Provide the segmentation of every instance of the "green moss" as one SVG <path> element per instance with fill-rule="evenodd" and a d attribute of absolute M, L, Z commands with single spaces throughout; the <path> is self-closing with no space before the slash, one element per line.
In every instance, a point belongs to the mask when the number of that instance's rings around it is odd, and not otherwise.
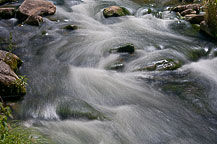
<path fill-rule="evenodd" d="M 16 57 L 11 53 L 9 53 L 11 52 L 7 53 L 5 58 L 4 61 L 6 63 L 11 67 L 11 69 L 15 71 L 15 73 L 22 64 L 23 63 L 21 59 Z"/>

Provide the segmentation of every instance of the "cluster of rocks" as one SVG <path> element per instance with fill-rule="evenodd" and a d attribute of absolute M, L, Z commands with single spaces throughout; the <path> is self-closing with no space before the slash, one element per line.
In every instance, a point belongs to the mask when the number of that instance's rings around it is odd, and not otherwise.
<path fill-rule="evenodd" d="M 205 20 L 205 13 L 201 14 L 200 12 L 200 8 L 203 6 L 200 4 L 190 4 L 186 5 L 180 5 L 173 8 L 172 11 L 176 12 L 178 16 L 182 19 L 184 19 L 188 21 L 192 24 L 196 24 L 200 25 L 200 30 L 205 33 L 212 37 L 215 37 L 212 33 Z"/>
<path fill-rule="evenodd" d="M 26 88 L 24 82 L 18 77 L 16 73 L 19 66 L 21 66 L 22 62 L 20 58 L 13 54 L 12 53 L 0 50 L 0 95 L 3 99 L 8 98 L 12 98 L 16 97 L 17 98 L 24 96 L 26 93 Z"/>
<path fill-rule="evenodd" d="M 53 3 L 43 0 L 25 0 L 19 7 L 18 9 L 13 7 L 0 7 L 0 18 L 3 19 L 17 18 L 20 21 L 26 24 L 34 25 L 38 26 L 43 20 L 42 16 L 51 15 L 53 15 L 56 11 L 56 7 Z M 0 5 L 5 3 L 7 2 L 11 2 L 11 0 L 0 0 Z"/>

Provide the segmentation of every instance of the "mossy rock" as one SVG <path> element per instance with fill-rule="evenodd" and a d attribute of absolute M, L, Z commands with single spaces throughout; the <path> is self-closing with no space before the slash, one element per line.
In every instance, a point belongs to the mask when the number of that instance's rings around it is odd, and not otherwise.
<path fill-rule="evenodd" d="M 77 30 L 78 28 L 78 26 L 74 25 L 67 25 L 65 26 L 61 29 L 72 30 Z"/>
<path fill-rule="evenodd" d="M 130 15 L 130 13 L 126 8 L 117 6 L 111 6 L 107 8 L 106 7 L 103 11 L 103 14 L 105 18 L 114 17 L 118 17 L 123 16 Z"/>
<path fill-rule="evenodd" d="M 21 59 L 15 55 L 9 52 L 4 51 L 0 50 L 0 60 L 3 61 L 11 67 L 11 69 L 15 71 L 15 73 L 22 64 L 23 63 Z"/>
<path fill-rule="evenodd" d="M 26 93 L 26 88 L 24 84 L 20 83 L 20 79 L 18 77 L 17 79 L 9 83 L 1 83 L 0 81 L 0 95 L 1 95 L 3 99 L 7 99 L 11 100 L 17 98 L 15 99 L 23 97 Z"/>
<path fill-rule="evenodd" d="M 181 67 L 182 65 L 182 63 L 180 61 L 171 59 L 163 59 L 163 60 L 152 62 L 153 63 L 145 67 L 141 68 L 140 68 L 134 71 L 160 71 L 171 70 L 175 70 Z"/>
<path fill-rule="evenodd" d="M 104 118 L 103 114 L 98 111 L 92 107 L 92 106 L 85 102 L 80 100 L 74 99 L 75 100 L 65 101 L 61 102 L 57 107 L 56 111 L 57 113 L 61 119 L 70 119 L 68 118 L 81 119 L 94 120 L 98 119 L 99 120 L 103 120 Z"/>
<path fill-rule="evenodd" d="M 187 55 L 188 58 L 193 61 L 197 61 L 201 58 L 207 56 L 208 52 L 207 52 L 203 49 L 192 49 L 194 50 L 190 50 Z"/>
<path fill-rule="evenodd" d="M 0 8 L 0 18 L 5 19 L 9 19 L 15 17 L 16 9 L 14 8 Z"/>
<path fill-rule="evenodd" d="M 110 53 L 116 52 L 121 53 L 126 53 L 133 54 L 135 52 L 135 48 L 133 44 L 127 44 L 122 46 L 121 46 L 117 48 L 114 48 L 110 49 Z"/>

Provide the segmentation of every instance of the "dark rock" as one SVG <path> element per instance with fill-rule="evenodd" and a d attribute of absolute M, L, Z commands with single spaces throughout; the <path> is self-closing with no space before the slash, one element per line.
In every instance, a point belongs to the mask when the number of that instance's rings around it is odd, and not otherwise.
<path fill-rule="evenodd" d="M 106 8 L 103 10 L 103 14 L 105 18 L 112 17 L 116 17 L 130 15 L 130 13 L 126 8 L 117 6 L 111 6 L 107 8 Z"/>
<path fill-rule="evenodd" d="M 40 24 L 41 21 L 42 23 L 42 17 L 40 16 L 53 15 L 56 11 L 56 7 L 53 3 L 43 0 L 25 0 L 19 8 L 17 13 L 17 17 L 20 21 L 24 21 L 26 22 L 24 23 L 36 25 Z M 28 21 L 25 21 L 26 19 Z"/>
<path fill-rule="evenodd" d="M 14 71 L 18 66 L 19 68 L 20 62 L 21 60 L 16 56 L 10 53 L 0 50 L 0 97 L 1 95 L 3 99 L 7 98 L 11 98 L 13 97 L 18 98 L 24 96 L 26 93 L 26 89 L 24 83 L 19 78 Z"/>
<path fill-rule="evenodd" d="M 141 68 L 140 68 L 134 71 L 156 71 L 154 70 L 160 71 L 171 70 L 175 70 L 181 67 L 181 62 L 177 60 L 176 61 L 172 59 L 166 59 L 162 60 L 154 62 L 151 64 L 145 67 Z"/>
<path fill-rule="evenodd" d="M 200 10 L 200 6 L 202 5 L 198 4 L 189 4 L 187 5 L 180 5 L 173 8 L 172 10 L 176 12 L 181 12 L 186 10 L 189 9 L 195 10 L 198 14 Z"/>
<path fill-rule="evenodd" d="M 125 53 L 130 53 L 130 54 L 134 53 L 135 49 L 134 45 L 132 44 L 126 44 L 126 45 L 116 48 L 111 49 L 110 52 L 113 53 L 111 52 Z"/>
<path fill-rule="evenodd" d="M 68 26 L 64 26 L 63 29 L 70 30 L 75 30 L 79 28 L 75 25 L 66 25 Z"/>
<path fill-rule="evenodd" d="M 191 23 L 192 24 L 199 24 L 205 19 L 205 15 L 201 15 L 191 14 L 189 15 L 187 15 L 186 14 L 185 19 Z"/>
<path fill-rule="evenodd" d="M 188 9 L 186 10 L 185 10 L 180 13 L 182 17 L 183 16 L 190 14 L 194 14 L 198 13 L 194 10 L 192 9 Z"/>
<path fill-rule="evenodd" d="M 9 19 L 15 17 L 16 9 L 14 8 L 0 8 L 0 18 L 5 19 Z"/>
<path fill-rule="evenodd" d="M 37 26 L 38 26 L 43 22 L 43 18 L 40 16 L 34 15 L 32 15 L 28 17 L 24 22 L 26 24 Z"/>
<path fill-rule="evenodd" d="M 16 2 L 16 0 L 0 0 L 0 5 L 5 3 L 12 2 Z"/>
<path fill-rule="evenodd" d="M 204 33 L 210 36 L 210 37 L 217 38 L 215 36 L 210 29 L 207 24 L 205 20 L 201 22 L 200 25 L 200 30 Z"/>

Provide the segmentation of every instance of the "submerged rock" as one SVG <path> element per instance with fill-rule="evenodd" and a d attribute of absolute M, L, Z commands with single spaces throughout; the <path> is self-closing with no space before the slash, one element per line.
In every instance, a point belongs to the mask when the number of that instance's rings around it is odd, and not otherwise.
<path fill-rule="evenodd" d="M 13 97 L 18 98 L 24 96 L 26 93 L 26 89 L 24 83 L 19 78 L 14 71 L 15 70 L 20 66 L 22 62 L 16 55 L 0 50 L 0 96 L 2 96 L 4 98 L 9 98 Z"/>
<path fill-rule="evenodd" d="M 175 70 L 181 67 L 181 62 L 177 60 L 169 59 L 163 59 L 165 60 L 156 61 L 149 65 L 145 67 L 141 68 L 140 68 L 134 71 L 156 71 L 154 70 L 158 71 L 173 70 Z"/>
<path fill-rule="evenodd" d="M 63 27 L 63 29 L 70 30 L 74 30 L 78 29 L 78 26 L 74 25 L 67 25 Z"/>
<path fill-rule="evenodd" d="M 110 50 L 110 52 L 114 52 L 123 53 L 127 53 L 131 54 L 135 52 L 135 48 L 133 44 L 126 44 L 126 45 L 118 47 L 119 48 L 114 48 Z"/>
<path fill-rule="evenodd" d="M 40 16 L 53 15 L 56 11 L 56 7 L 53 3 L 43 0 L 25 0 L 19 8 L 17 14 L 17 18 L 25 23 L 29 24 L 38 25 L 39 22 L 42 22 L 42 17 Z"/>
<path fill-rule="evenodd" d="M 114 17 L 118 17 L 123 16 L 130 15 L 130 13 L 126 8 L 117 6 L 111 6 L 107 8 L 106 7 L 103 11 L 103 14 L 105 18 Z"/>
<path fill-rule="evenodd" d="M 206 56 L 207 54 L 207 52 L 203 49 L 192 49 L 194 50 L 190 50 L 189 54 L 187 55 L 189 59 L 193 61 L 197 61 L 202 57 Z"/>
<path fill-rule="evenodd" d="M 124 64 L 122 63 L 117 62 L 112 64 L 106 69 L 113 70 L 120 70 L 124 68 Z"/>
<path fill-rule="evenodd" d="M 15 17 L 16 9 L 14 8 L 0 8 L 0 18 L 5 19 L 9 19 Z"/>
<path fill-rule="evenodd" d="M 102 120 L 104 119 L 104 117 L 100 112 L 95 109 L 90 105 L 84 101 L 76 99 L 73 100 L 67 101 L 65 101 L 61 102 L 57 107 L 56 111 L 58 115 L 59 115 L 61 119 L 70 119 L 68 118 L 83 119 L 93 120 L 97 119 Z"/>

